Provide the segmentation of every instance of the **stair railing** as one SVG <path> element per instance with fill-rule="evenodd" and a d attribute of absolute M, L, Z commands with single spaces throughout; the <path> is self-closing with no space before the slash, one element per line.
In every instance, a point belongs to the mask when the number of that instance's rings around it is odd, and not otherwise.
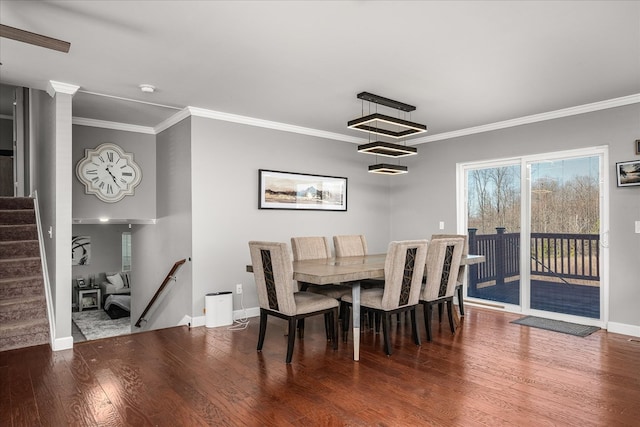
<path fill-rule="evenodd" d="M 172 280 L 177 281 L 176 273 L 180 268 L 186 261 L 186 259 L 182 259 L 182 260 L 175 262 L 173 266 L 160 286 L 157 290 L 152 298 L 135 324 L 136 327 L 141 327 L 142 321 L 149 321 L 145 317 L 159 296 L 170 282 Z"/>

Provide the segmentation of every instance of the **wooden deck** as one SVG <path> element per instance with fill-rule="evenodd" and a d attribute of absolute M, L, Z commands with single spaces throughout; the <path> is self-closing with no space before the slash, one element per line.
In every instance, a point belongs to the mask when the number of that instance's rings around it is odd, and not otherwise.
<path fill-rule="evenodd" d="M 602 330 L 584 338 L 511 324 L 519 316 L 469 306 L 458 333 L 452 337 L 445 322 L 434 327 L 434 342 L 426 343 L 422 327 L 423 346 L 413 345 L 409 326 L 394 323 L 392 341 L 394 355 L 385 357 L 380 336 L 366 329 L 362 336 L 360 362 L 353 362 L 351 340 L 334 352 L 325 339 L 322 318 L 307 320 L 304 341 L 297 340 L 292 365 L 284 364 L 286 340 L 283 321 L 271 318 L 262 354 L 255 351 L 259 326 L 256 317 L 245 331 L 180 327 L 80 343 L 71 350 L 52 352 L 46 345 L 0 353 L 0 426 L 77 426 L 198 426 L 202 425 L 231 426 L 377 425 L 494 426 L 633 426 L 640 418 L 640 342 Z"/>

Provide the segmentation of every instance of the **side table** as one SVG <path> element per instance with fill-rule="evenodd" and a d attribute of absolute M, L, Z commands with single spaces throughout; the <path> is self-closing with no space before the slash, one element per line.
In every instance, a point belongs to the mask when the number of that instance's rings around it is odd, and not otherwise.
<path fill-rule="evenodd" d="M 89 308 L 101 308 L 101 288 L 90 288 L 88 289 L 78 289 L 78 307 L 79 311 Z"/>

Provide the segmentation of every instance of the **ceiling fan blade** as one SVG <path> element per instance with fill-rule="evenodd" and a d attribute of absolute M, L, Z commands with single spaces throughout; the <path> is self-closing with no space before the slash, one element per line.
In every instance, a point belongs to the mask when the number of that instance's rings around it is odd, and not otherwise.
<path fill-rule="evenodd" d="M 1 24 L 0 25 L 0 36 L 18 41 L 27 43 L 46 48 L 56 50 L 61 52 L 68 53 L 70 48 L 70 43 L 60 40 L 27 31 Z"/>

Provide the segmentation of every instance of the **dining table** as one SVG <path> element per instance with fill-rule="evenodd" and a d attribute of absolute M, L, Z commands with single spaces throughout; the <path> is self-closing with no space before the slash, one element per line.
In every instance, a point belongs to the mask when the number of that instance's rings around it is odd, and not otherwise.
<path fill-rule="evenodd" d="M 386 254 L 372 254 L 362 256 L 336 257 L 321 259 L 298 261 L 293 261 L 293 279 L 299 282 L 304 282 L 319 285 L 345 284 L 350 286 L 352 291 L 352 314 L 353 336 L 353 357 L 355 361 L 359 361 L 360 337 L 360 301 L 361 281 L 368 279 L 377 279 L 384 278 L 384 270 Z M 486 258 L 482 255 L 464 255 L 460 265 L 470 265 L 484 262 Z M 246 272 L 253 272 L 252 265 L 246 265 Z"/>

